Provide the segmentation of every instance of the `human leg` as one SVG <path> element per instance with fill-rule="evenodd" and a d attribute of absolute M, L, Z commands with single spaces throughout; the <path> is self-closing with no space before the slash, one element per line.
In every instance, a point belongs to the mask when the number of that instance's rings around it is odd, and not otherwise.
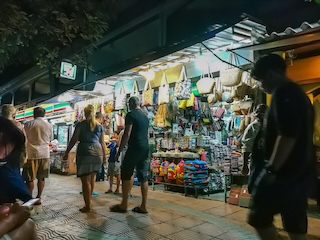
<path fill-rule="evenodd" d="M 42 179 L 38 179 L 37 185 L 38 189 L 38 191 L 37 198 L 41 198 L 42 193 L 45 186 L 45 180 L 44 178 Z"/>
<path fill-rule="evenodd" d="M 92 195 L 94 188 L 96 180 L 96 174 L 94 171 L 92 174 L 91 172 L 90 179 L 91 191 L 91 195 Z"/>
<path fill-rule="evenodd" d="M 274 240 L 278 239 L 278 234 L 275 227 L 273 226 L 265 228 L 255 228 L 255 229 L 257 232 L 261 240 Z"/>
<path fill-rule="evenodd" d="M 114 177 L 112 173 L 109 177 L 109 188 L 108 192 L 112 193 L 113 191 L 113 179 Z"/>
<path fill-rule="evenodd" d="M 139 163 L 137 165 L 136 170 L 136 174 L 138 179 L 141 184 L 141 187 L 142 201 L 140 206 L 133 210 L 142 213 L 147 213 L 146 202 L 147 204 L 148 188 L 148 177 L 149 161 L 147 160 L 148 154 L 147 150 L 144 157 L 140 159 Z"/>
<path fill-rule="evenodd" d="M 128 200 L 129 194 L 131 191 L 131 189 L 133 185 L 133 175 L 130 180 L 123 180 L 122 183 L 122 201 L 120 205 L 120 208 L 123 209 L 127 209 L 128 205 Z"/>
<path fill-rule="evenodd" d="M 34 181 L 27 181 L 27 183 L 26 183 L 30 193 L 32 195 L 34 187 Z"/>
<path fill-rule="evenodd" d="M 36 159 L 38 160 L 33 160 L 36 162 L 35 167 L 36 167 L 35 170 L 37 174 L 38 184 L 37 182 L 38 191 L 37 198 L 41 198 L 41 196 L 45 186 L 45 178 L 48 178 L 49 176 L 49 159 Z"/>
<path fill-rule="evenodd" d="M 14 230 L 8 234 L 11 238 L 13 240 L 34 240 L 38 239 L 34 222 L 30 219 L 28 219 L 25 223 L 18 228 Z"/>
<path fill-rule="evenodd" d="M 109 190 L 105 193 L 112 193 L 113 191 L 113 180 L 115 167 L 115 163 L 111 162 L 109 162 L 108 167 L 109 183 Z"/>
<path fill-rule="evenodd" d="M 115 193 L 119 193 L 120 183 L 121 179 L 120 178 L 120 174 L 117 174 L 116 177 L 117 185 L 117 189 L 116 187 Z"/>
<path fill-rule="evenodd" d="M 91 209 L 91 188 L 90 179 L 90 175 L 85 175 L 80 177 L 82 184 L 82 188 L 83 196 L 85 204 L 85 207 L 81 209 L 80 210 L 80 211 L 85 212 L 89 212 Z"/>
<path fill-rule="evenodd" d="M 29 191 L 31 195 L 32 195 L 34 188 L 34 181 L 36 177 L 36 164 L 35 160 L 31 159 L 28 159 L 26 163 L 24 164 L 23 169 L 22 175 L 24 180 L 25 180 Z"/>
<path fill-rule="evenodd" d="M 308 201 L 307 197 L 302 197 L 303 195 L 303 191 L 300 191 L 300 192 L 302 196 L 291 196 L 291 201 L 287 201 L 287 205 L 283 207 L 284 211 L 281 212 L 282 220 L 284 228 L 288 233 L 290 239 L 293 240 L 303 240 L 307 239 L 308 220 L 307 215 L 307 208 L 308 204 L 307 201 Z"/>
<path fill-rule="evenodd" d="M 277 205 L 275 204 L 276 200 L 272 195 L 270 191 L 266 190 L 261 194 L 257 195 L 253 195 L 252 202 L 248 218 L 248 222 L 251 226 L 255 228 L 259 236 L 263 240 L 268 240 L 278 239 L 278 234 L 273 224 L 274 214 L 278 213 L 276 212 Z"/>
<path fill-rule="evenodd" d="M 141 184 L 141 188 L 142 198 L 142 202 L 140 206 L 140 209 L 145 212 L 147 212 L 146 206 L 148 193 L 148 183 L 147 181 L 142 183 Z"/>

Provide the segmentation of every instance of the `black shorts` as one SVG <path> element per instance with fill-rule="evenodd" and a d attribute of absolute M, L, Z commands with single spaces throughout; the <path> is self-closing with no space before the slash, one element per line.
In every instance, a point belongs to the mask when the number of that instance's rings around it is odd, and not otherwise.
<path fill-rule="evenodd" d="M 148 174 L 150 166 L 149 165 L 148 155 L 149 153 L 149 146 L 143 147 L 131 147 L 129 146 L 121 166 L 121 179 L 124 180 L 130 180 L 133 175 L 134 171 L 135 168 L 136 170 L 136 175 L 139 181 L 140 182 L 144 182 L 148 181 Z"/>
<path fill-rule="evenodd" d="M 307 215 L 308 199 L 306 191 L 301 186 L 291 185 L 280 185 L 276 185 L 268 186 L 263 189 L 259 189 L 257 193 L 253 197 L 251 205 L 251 209 L 249 213 L 248 223 L 252 226 L 256 228 L 267 228 L 273 226 L 273 217 L 277 214 L 281 214 L 284 229 L 289 233 L 298 234 L 306 234 L 308 225 L 307 220 Z"/>

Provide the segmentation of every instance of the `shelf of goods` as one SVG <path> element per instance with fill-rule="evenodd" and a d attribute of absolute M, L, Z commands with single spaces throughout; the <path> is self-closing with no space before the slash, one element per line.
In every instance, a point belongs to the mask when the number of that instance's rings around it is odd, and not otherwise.
<path fill-rule="evenodd" d="M 219 192 L 225 192 L 225 197 L 227 200 L 227 192 L 230 187 L 229 178 L 224 176 L 234 174 L 232 175 L 240 174 L 243 163 L 241 154 L 240 153 L 232 151 L 232 147 L 221 144 L 216 144 L 204 147 L 199 150 L 200 154 L 193 152 L 183 152 L 175 151 L 159 152 L 153 153 L 153 158 L 151 166 L 153 189 L 155 184 L 163 184 L 166 191 L 167 190 L 178 190 L 175 188 L 180 187 L 180 192 L 182 188 L 187 196 L 191 189 L 195 197 L 202 193 L 207 194 L 211 194 Z M 200 172 L 204 169 L 199 170 L 199 172 L 191 173 L 188 172 L 189 168 L 187 164 L 191 163 L 197 165 L 198 161 L 201 163 L 205 163 L 206 167 L 205 172 Z M 190 178 L 195 181 L 190 182 Z M 199 159 L 206 160 L 201 162 Z M 201 177 L 205 177 L 206 181 Z"/>
<path fill-rule="evenodd" d="M 186 197 L 190 193 L 197 198 L 201 191 L 208 192 L 209 178 L 209 171 L 207 162 L 199 160 L 193 160 L 199 158 L 199 154 L 194 153 L 190 152 L 172 153 L 168 153 L 163 152 L 163 153 L 153 153 L 154 160 L 153 158 L 151 165 L 152 179 L 153 190 L 155 188 L 155 184 L 163 184 L 165 190 L 177 190 L 177 188 L 185 192 Z"/>

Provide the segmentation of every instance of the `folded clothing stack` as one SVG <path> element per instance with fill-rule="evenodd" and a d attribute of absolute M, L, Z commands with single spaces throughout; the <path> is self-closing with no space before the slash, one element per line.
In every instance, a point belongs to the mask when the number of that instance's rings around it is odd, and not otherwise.
<path fill-rule="evenodd" d="M 185 161 L 184 172 L 184 180 L 185 184 L 206 184 L 209 182 L 208 179 L 208 166 L 207 162 L 199 160 L 193 160 L 191 161 Z"/>

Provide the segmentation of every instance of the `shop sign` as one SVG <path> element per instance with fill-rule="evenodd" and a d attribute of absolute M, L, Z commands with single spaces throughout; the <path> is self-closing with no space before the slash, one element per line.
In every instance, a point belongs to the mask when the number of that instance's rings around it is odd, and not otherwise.
<path fill-rule="evenodd" d="M 18 111 L 16 114 L 15 119 L 17 121 L 23 121 L 25 118 L 25 112 L 23 109 L 22 111 Z"/>
<path fill-rule="evenodd" d="M 55 104 L 54 103 L 53 109 L 54 107 L 54 113 L 65 111 L 66 111 L 66 108 L 70 105 L 66 102 L 61 103 Z"/>
<path fill-rule="evenodd" d="M 67 62 L 61 62 L 60 76 L 64 78 L 71 79 L 71 80 L 75 80 L 76 76 L 77 66 Z"/>
<path fill-rule="evenodd" d="M 33 117 L 33 113 L 34 107 L 30 108 L 29 108 L 25 110 L 25 119 L 32 119 Z"/>
<path fill-rule="evenodd" d="M 46 112 L 46 115 L 53 113 L 53 104 L 42 104 L 40 107 L 44 108 Z"/>

